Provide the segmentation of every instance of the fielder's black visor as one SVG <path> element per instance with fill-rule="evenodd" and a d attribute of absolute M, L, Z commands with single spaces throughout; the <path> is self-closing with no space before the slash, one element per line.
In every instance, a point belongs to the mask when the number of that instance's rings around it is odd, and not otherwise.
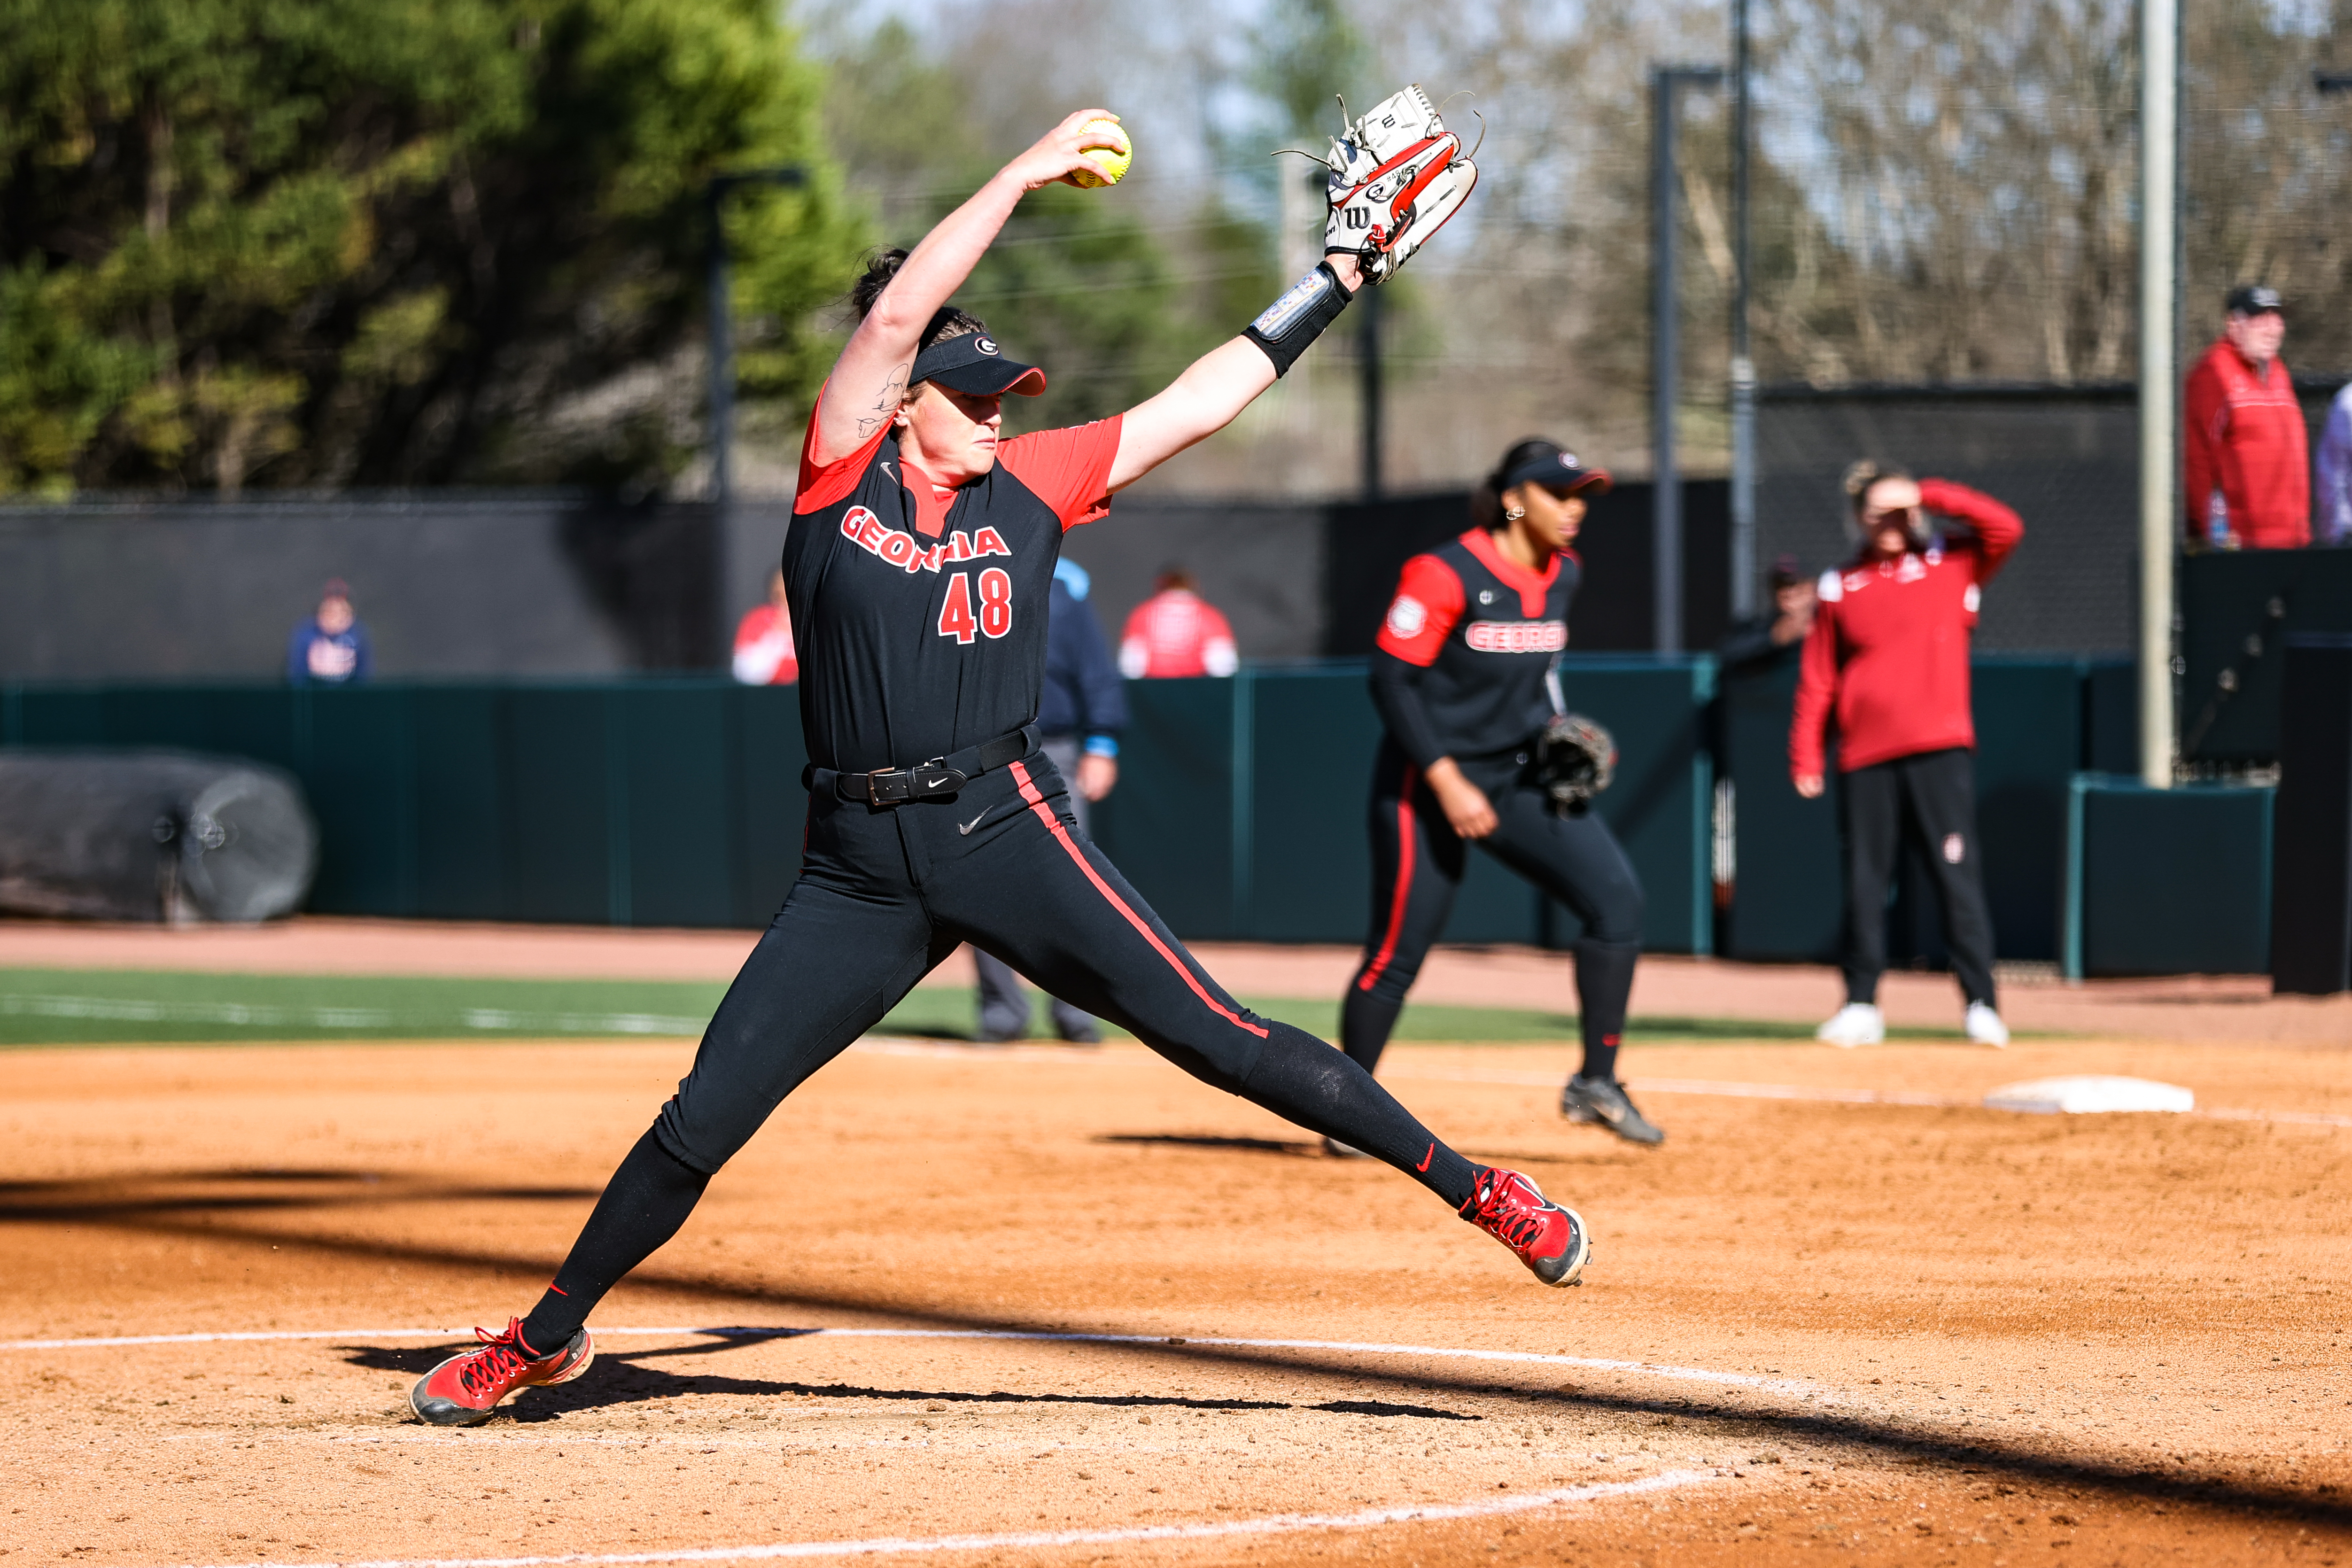
<path fill-rule="evenodd" d="M 1613 478 L 1604 469 L 1584 468 L 1572 452 L 1556 449 L 1549 453 L 1533 456 L 1503 476 L 1498 489 L 1507 490 L 1527 483 L 1536 483 L 1563 498 L 1590 489 L 1598 494 L 1613 487 Z"/>
<path fill-rule="evenodd" d="M 994 396 L 1010 393 L 1034 396 L 1045 390 L 1046 381 L 1042 369 L 1004 357 L 995 342 L 984 333 L 966 333 L 940 340 L 918 354 L 911 379 L 916 384 L 928 381 L 975 396 Z"/>

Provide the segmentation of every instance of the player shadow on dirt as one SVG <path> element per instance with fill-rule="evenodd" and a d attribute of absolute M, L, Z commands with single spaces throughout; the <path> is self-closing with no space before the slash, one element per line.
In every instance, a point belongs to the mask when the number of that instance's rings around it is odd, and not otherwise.
<path fill-rule="evenodd" d="M 239 1213 L 317 1210 L 457 1200 L 520 1201 L 575 1201 L 596 1198 L 601 1189 L 593 1187 L 459 1185 L 359 1171 L 236 1168 L 0 1183 L 0 1222 L 38 1223 L 123 1221 L 131 1223 L 188 1213 Z"/>
<path fill-rule="evenodd" d="M 1267 1154 L 1282 1157 L 1329 1161 L 1319 1141 L 1284 1140 L 1238 1136 L 1146 1133 L 1105 1133 L 1091 1140 L 1097 1144 L 1172 1148 Z M 1479 1163 L 1517 1168 L 1534 1165 L 1633 1164 L 1646 1153 L 1612 1139 L 1576 1152 L 1482 1152 L 1471 1156 Z M 1363 1162 L 1347 1161 L 1349 1167 L 1360 1167 Z"/>
<path fill-rule="evenodd" d="M 1250 1411 L 1310 1411 L 1376 1417 L 1469 1422 L 1485 1420 L 1480 1415 L 1390 1401 L 1351 1399 L 1307 1404 L 1278 1400 L 1141 1394 L 1107 1395 L 943 1389 L 909 1389 L 681 1373 L 645 1363 L 668 1358 L 706 1355 L 764 1340 L 794 1338 L 822 1331 L 784 1329 L 733 1331 L 725 1340 L 690 1345 L 599 1352 L 589 1375 L 575 1384 L 524 1390 L 506 1410 L 520 1423 L 555 1420 L 569 1413 L 691 1395 L 710 1396 L 787 1396 L 803 1400 L 850 1399 L 919 1403 L 930 1407 L 975 1405 L 1066 1405 L 1142 1410 L 1167 1409 L 1229 1413 Z M 346 1364 L 418 1376 L 451 1353 L 452 1345 L 416 1348 L 342 1345 Z"/>
<path fill-rule="evenodd" d="M 1238 1136 L 1110 1133 L 1098 1135 L 1091 1141 L 1100 1144 L 1152 1147 L 1171 1147 L 1214 1151 L 1264 1153 L 1292 1157 L 1323 1157 L 1318 1142 Z"/>

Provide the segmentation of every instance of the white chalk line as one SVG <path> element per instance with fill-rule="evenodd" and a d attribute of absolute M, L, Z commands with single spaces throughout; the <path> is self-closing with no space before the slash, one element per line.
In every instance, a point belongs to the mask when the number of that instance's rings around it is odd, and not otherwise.
<path fill-rule="evenodd" d="M 1488 1519 L 1602 1500 L 1685 1489 L 1721 1479 L 1711 1472 L 1675 1470 L 1629 1481 L 1599 1483 L 1469 1502 L 1385 1508 L 1344 1514 L 1282 1514 L 1247 1520 L 1100 1529 L 799 1542 L 619 1553 L 574 1553 L 488 1558 L 386 1559 L 205 1565 L 208 1568 L 571 1568 L 575 1565 L 614 1565 L 913 1554 L 1223 1539 L 1323 1531 L 1358 1530 L 1396 1524 Z"/>
<path fill-rule="evenodd" d="M 1833 1404 L 1834 1390 L 1811 1381 L 1625 1360 L 1525 1352 L 1363 1342 L 1095 1333 L 1034 1331 L 824 1328 L 736 1326 L 597 1327 L 593 1331 L 600 1338 L 703 1336 L 742 1340 L 819 1338 L 956 1340 L 1088 1344 L 1177 1349 L 1192 1348 L 1290 1350 L 1529 1365 L 1616 1373 L 1751 1389 Z M 148 1345 L 293 1341 L 407 1339 L 471 1341 L 469 1330 L 408 1328 L 330 1331 L 270 1331 L 0 1341 L 0 1351 L 98 1349 Z"/>

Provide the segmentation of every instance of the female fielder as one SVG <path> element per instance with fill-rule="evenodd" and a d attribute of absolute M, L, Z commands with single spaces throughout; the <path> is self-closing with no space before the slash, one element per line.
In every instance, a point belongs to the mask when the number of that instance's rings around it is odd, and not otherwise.
<path fill-rule="evenodd" d="M 1642 1144 L 1658 1144 L 1664 1135 L 1631 1103 L 1614 1070 L 1642 931 L 1644 896 L 1629 860 L 1603 820 L 1585 811 L 1560 812 L 1535 776 L 1536 739 L 1555 709 L 1549 679 L 1567 639 L 1567 615 L 1581 573 L 1572 544 L 1587 510 L 1586 494 L 1606 490 L 1612 479 L 1550 441 L 1528 439 L 1511 447 L 1473 501 L 1473 527 L 1455 540 L 1407 562 L 1372 656 L 1371 693 L 1387 731 L 1374 761 L 1370 820 L 1374 869 L 1372 932 L 1342 1007 L 1342 1036 L 1348 1057 L 1372 1072 L 1425 954 L 1444 924 L 1464 873 L 1465 842 L 1473 841 L 1579 914 L 1585 931 L 1575 947 L 1584 1061 L 1562 1089 L 1561 1112 Z M 1353 1152 L 1333 1139 L 1332 1152 Z"/>
<path fill-rule="evenodd" d="M 1885 965 L 1885 899 L 1899 844 L 1908 828 L 1936 876 L 1954 970 L 1964 994 L 1966 1036 L 1974 1043 L 2004 1047 L 2009 1033 L 1995 1006 L 1992 928 L 1983 888 L 1974 805 L 1969 651 L 1982 590 L 2024 535 L 2018 513 L 1990 497 L 1948 480 L 1921 479 L 1864 461 L 1850 468 L 1844 481 L 1862 542 L 1853 560 L 1820 578 L 1816 616 L 1805 642 L 1790 737 L 1790 775 L 1800 795 L 1814 799 L 1824 792 L 1824 730 L 1833 711 L 1839 731 L 1840 802 L 1847 889 L 1844 969 L 1848 1001 L 1818 1032 L 1818 1038 L 1847 1048 L 1885 1039 L 1875 990 Z M 1958 521 L 1967 531 L 1934 530 L 1930 512 Z"/>
<path fill-rule="evenodd" d="M 1076 113 L 1003 169 L 914 248 L 877 261 L 853 296 L 861 316 L 813 412 L 783 562 L 797 642 L 811 796 L 802 875 L 722 1002 L 677 1092 L 619 1166 L 555 1279 L 530 1313 L 417 1383 L 411 1405 L 427 1423 L 472 1426 L 514 1389 L 577 1377 L 593 1356 L 585 1320 L 608 1289 L 677 1232 L 714 1174 L 793 1089 L 866 1031 L 961 942 L 970 941 L 1088 1012 L 1114 1020 L 1193 1076 L 1389 1161 L 1511 1248 L 1548 1284 L 1573 1283 L 1590 1253 L 1583 1222 L 1515 1173 L 1475 1165 L 1441 1142 L 1348 1058 L 1299 1030 L 1250 1014 L 1213 982 L 1074 823 L 1065 782 L 1039 748 L 1036 726 L 1049 588 L 1064 530 L 1105 516 L 1112 494 L 1234 418 L 1335 318 L 1361 281 L 1383 279 L 1459 204 L 1475 175 L 1417 88 L 1360 121 L 1336 156 L 1328 258 L 1245 330 L 1123 417 L 1001 441 L 1001 396 L 1043 390 L 1043 372 L 1008 358 L 981 323 L 948 303 L 1027 191 L 1096 167 L 1088 149 L 1124 149 L 1124 136 Z"/>

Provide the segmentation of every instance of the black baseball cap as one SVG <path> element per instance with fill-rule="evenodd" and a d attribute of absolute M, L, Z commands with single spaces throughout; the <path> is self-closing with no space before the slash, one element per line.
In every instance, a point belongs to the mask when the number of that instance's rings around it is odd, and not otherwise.
<path fill-rule="evenodd" d="M 2266 286 L 2255 285 L 2242 285 L 2232 289 L 2227 297 L 2226 309 L 2230 314 L 2251 316 L 2271 313 L 2284 314 L 2283 300 L 2278 291 Z"/>
<path fill-rule="evenodd" d="M 1574 453 L 1547 443 L 1544 449 L 1531 454 L 1518 465 L 1499 476 L 1496 489 L 1500 492 L 1531 481 L 1565 497 L 1590 489 L 1601 492 L 1613 487 L 1613 479 L 1605 469 L 1583 467 Z"/>
<path fill-rule="evenodd" d="M 972 396 L 992 396 L 1011 393 L 1033 396 L 1045 391 L 1046 380 L 1042 369 L 1008 358 L 988 334 L 968 332 L 939 340 L 918 353 L 911 378 L 916 384 L 929 380 Z"/>

